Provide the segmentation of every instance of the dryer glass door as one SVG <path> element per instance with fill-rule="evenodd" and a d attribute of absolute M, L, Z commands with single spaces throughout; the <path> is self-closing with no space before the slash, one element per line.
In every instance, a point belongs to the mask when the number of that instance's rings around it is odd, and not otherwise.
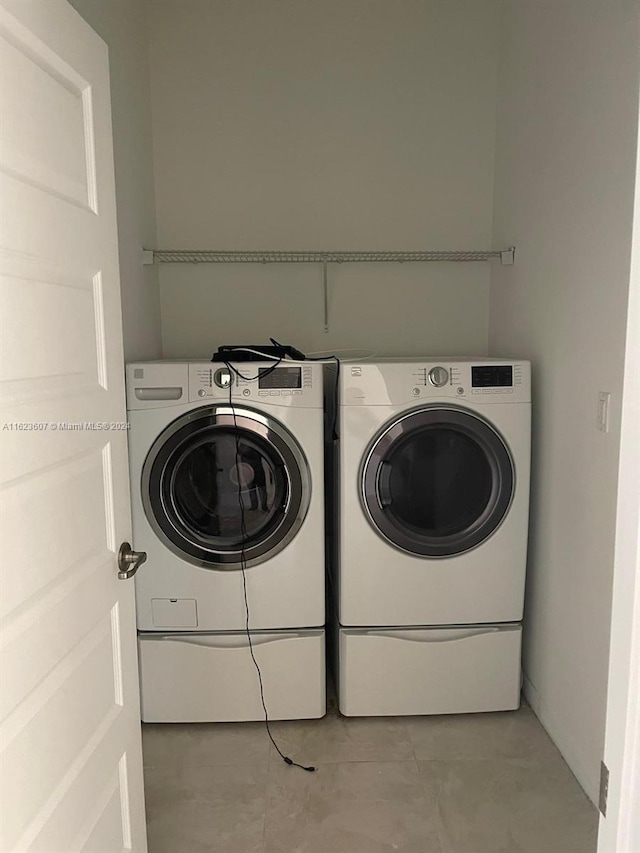
<path fill-rule="evenodd" d="M 304 520 L 310 501 L 310 477 L 304 456 L 296 441 L 281 425 L 249 410 L 218 406 L 201 409 L 180 418 L 169 426 L 154 444 L 143 466 L 142 495 L 147 517 L 158 534 L 172 550 L 190 562 L 206 567 L 231 569 L 240 567 L 243 551 L 247 565 L 255 565 L 274 555 L 289 543 Z"/>
<path fill-rule="evenodd" d="M 485 420 L 463 409 L 426 407 L 409 413 L 384 428 L 371 445 L 363 465 L 361 483 L 363 504 L 370 522 L 381 535 L 398 548 L 416 555 L 428 557 L 448 557 L 468 551 L 485 541 L 499 526 L 511 503 L 514 486 L 514 472 L 510 454 L 502 438 Z"/>

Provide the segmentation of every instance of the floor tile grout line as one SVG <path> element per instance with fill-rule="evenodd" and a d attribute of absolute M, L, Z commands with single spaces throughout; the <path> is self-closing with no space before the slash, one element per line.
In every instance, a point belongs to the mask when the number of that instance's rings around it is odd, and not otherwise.
<path fill-rule="evenodd" d="M 265 767 L 269 766 L 269 762 L 268 758 L 242 761 L 232 761 L 208 763 L 188 763 L 184 764 L 176 762 L 167 762 L 162 764 L 144 765 L 142 770 L 187 770 L 203 768 L 228 767 L 238 767 L 257 766 L 264 765 Z"/>
<path fill-rule="evenodd" d="M 419 760 L 417 754 L 416 749 L 416 745 L 412 736 L 410 726 L 405 722 L 406 734 L 407 738 L 411 746 L 414 756 L 417 762 Z"/>
<path fill-rule="evenodd" d="M 432 804 L 433 810 L 434 826 L 440 849 L 440 853 L 445 853 L 445 846 L 441 829 L 439 801 L 439 790 Z M 424 776 L 420 764 L 420 760 L 416 759 L 418 766 L 418 771 L 421 785 L 426 801 L 430 803 L 432 799 L 427 789 Z"/>
<path fill-rule="evenodd" d="M 409 763 L 418 759 L 413 755 L 404 757 L 364 758 L 336 758 L 313 760 L 313 766 L 325 765 L 346 764 L 394 763 Z"/>
<path fill-rule="evenodd" d="M 266 846 L 266 838 L 267 820 L 270 803 L 270 783 L 272 763 L 272 754 L 273 750 L 270 740 L 267 747 L 267 768 L 265 781 L 264 802 L 263 828 L 261 842 L 260 853 L 264 853 Z M 268 737 L 268 733 L 265 731 L 265 737 Z"/>
<path fill-rule="evenodd" d="M 317 770 L 324 767 L 331 767 L 339 765 L 384 764 L 401 764 L 406 765 L 415 763 L 416 759 L 414 757 L 401 759 L 376 759 L 363 761 L 361 760 L 356 760 L 320 761 L 313 763 Z M 298 768 L 292 767 L 289 772 L 297 770 L 300 772 Z M 312 776 L 315 774 L 308 774 Z"/>
<path fill-rule="evenodd" d="M 431 763 L 501 762 L 512 763 L 531 768 L 544 767 L 548 761 L 527 756 L 508 755 L 494 756 L 479 756 L 475 755 L 461 756 L 438 756 L 420 757 L 415 754 L 411 756 L 400 757 L 344 758 L 325 758 L 313 761 L 314 766 L 342 764 L 403 763 L 415 762 L 419 765 Z M 144 771 L 158 771 L 177 770 L 186 771 L 207 768 L 262 766 L 268 768 L 273 766 L 273 755 L 262 759 L 239 761 L 227 761 L 207 763 L 195 763 L 179 764 L 175 762 L 170 762 L 155 764 L 144 764 Z"/>
<path fill-rule="evenodd" d="M 425 802 L 428 807 L 431 803 L 431 799 L 428 794 L 424 781 L 423 774 L 420 767 L 420 762 L 416 755 L 414 749 L 414 760 L 418 776 L 420 787 Z M 444 853 L 444 847 L 439 827 L 437 801 L 433 805 L 433 818 L 435 831 L 439 849 L 435 853 Z M 425 853 L 434 853 L 434 852 L 425 848 Z"/>
<path fill-rule="evenodd" d="M 264 853 L 266 846 L 266 839 L 267 819 L 271 800 L 270 793 L 271 768 L 272 766 L 270 758 L 271 756 L 271 751 L 270 749 L 265 780 L 264 802 L 263 828 L 262 833 L 260 853 Z"/>

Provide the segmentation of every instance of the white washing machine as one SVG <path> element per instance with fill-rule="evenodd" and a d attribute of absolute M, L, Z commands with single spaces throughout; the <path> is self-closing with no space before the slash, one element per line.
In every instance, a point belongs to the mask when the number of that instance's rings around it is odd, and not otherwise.
<path fill-rule="evenodd" d="M 270 719 L 315 718 L 325 714 L 325 644 L 323 444 L 323 367 L 319 364 L 284 362 L 271 371 L 269 363 L 233 363 L 244 379 L 233 376 L 230 405 L 228 367 L 210 362 L 157 362 L 127 365 L 127 395 L 132 492 L 133 546 L 149 555 L 135 576 L 143 720 L 159 722 L 263 720 L 264 716 L 257 677 L 246 638 L 245 580 L 254 652 L 262 672 L 265 699 Z M 243 579 L 241 554 L 246 566 Z"/>
<path fill-rule="evenodd" d="M 529 362 L 479 358 L 344 364 L 340 379 L 339 500 L 339 551 L 337 572 L 339 691 L 340 710 L 347 715 L 437 714 L 513 709 L 519 707 L 521 637 L 528 531 L 531 404 Z"/>

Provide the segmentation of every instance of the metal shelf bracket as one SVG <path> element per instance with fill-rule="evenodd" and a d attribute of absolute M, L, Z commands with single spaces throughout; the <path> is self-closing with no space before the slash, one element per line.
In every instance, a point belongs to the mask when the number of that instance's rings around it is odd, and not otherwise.
<path fill-rule="evenodd" d="M 324 315 L 324 332 L 329 333 L 329 303 L 328 280 L 328 265 L 326 261 L 322 263 L 323 271 L 323 293 Z"/>
<path fill-rule="evenodd" d="M 500 257 L 501 265 L 514 265 L 515 261 L 515 246 L 511 246 L 509 249 L 500 252 Z"/>

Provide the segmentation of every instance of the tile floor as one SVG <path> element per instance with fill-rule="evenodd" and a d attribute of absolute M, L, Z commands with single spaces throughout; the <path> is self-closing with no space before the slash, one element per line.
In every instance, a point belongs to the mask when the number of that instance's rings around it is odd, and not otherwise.
<path fill-rule="evenodd" d="M 332 707 L 323 720 L 272 723 L 272 731 L 284 752 L 302 763 L 317 764 L 316 774 L 285 766 L 270 745 L 263 724 L 144 725 L 143 729 L 149 853 L 439 853 L 593 853 L 596 849 L 597 814 L 529 707 L 523 706 L 518 712 L 459 716 L 408 718 L 344 718 Z"/>

